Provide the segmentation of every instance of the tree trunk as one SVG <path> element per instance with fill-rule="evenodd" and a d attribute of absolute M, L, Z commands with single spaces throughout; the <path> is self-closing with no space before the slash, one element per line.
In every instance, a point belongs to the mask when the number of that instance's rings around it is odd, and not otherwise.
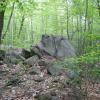
<path fill-rule="evenodd" d="M 6 30 L 3 36 L 3 40 L 4 39 L 9 28 L 9 27 L 11 20 L 14 10 L 14 7 L 15 3 L 14 1 L 12 8 L 10 16 L 8 22 Z"/>
<path fill-rule="evenodd" d="M 88 0 L 86 0 L 86 6 L 85 17 L 84 30 L 85 33 L 87 29 L 87 22 L 88 10 Z"/>
<path fill-rule="evenodd" d="M 98 0 L 97 1 L 97 3 L 99 15 L 100 17 L 100 1 Z"/>
<path fill-rule="evenodd" d="M 4 21 L 4 11 L 1 11 L 0 14 L 0 43 L 1 45 L 2 33 Z"/>
<path fill-rule="evenodd" d="M 69 36 L 69 10 L 68 5 L 68 1 L 66 0 L 67 6 L 67 33 L 68 41 L 70 37 Z"/>
<path fill-rule="evenodd" d="M 80 13 L 80 32 L 82 32 L 82 15 Z"/>
<path fill-rule="evenodd" d="M 18 35 L 19 33 L 19 37 L 22 30 L 24 24 L 25 16 L 23 14 L 22 18 L 20 27 L 19 31 Z"/>
<path fill-rule="evenodd" d="M 73 15 L 72 17 L 72 23 L 71 21 L 72 25 L 72 35 L 70 36 L 70 40 L 74 39 L 73 38 L 74 32 L 74 26 Z"/>
<path fill-rule="evenodd" d="M 89 17 L 88 19 L 88 32 L 90 32 L 91 28 L 91 22 Z"/>
<path fill-rule="evenodd" d="M 5 4 L 5 0 L 0 0 L 0 8 L 1 6 L 0 11 L 0 43 L 1 45 L 2 33 L 4 21 L 4 19 L 5 7 L 7 5 L 3 5 L 4 2 Z M 2 8 L 3 6 L 3 10 Z"/>

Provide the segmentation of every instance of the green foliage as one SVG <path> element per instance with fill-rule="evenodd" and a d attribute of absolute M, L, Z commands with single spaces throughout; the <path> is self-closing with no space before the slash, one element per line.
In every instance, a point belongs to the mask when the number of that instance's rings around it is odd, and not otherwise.
<path fill-rule="evenodd" d="M 91 41 L 93 43 L 96 39 L 98 32 L 99 34 L 99 29 L 98 25 L 100 21 L 99 20 L 98 11 L 96 8 L 96 3 L 92 0 L 88 0 L 88 7 L 86 19 L 86 32 L 84 32 L 85 22 L 84 17 L 85 19 L 86 7 L 86 0 L 73 0 L 69 1 L 69 0 L 66 2 L 66 0 L 52 0 L 48 1 L 48 0 L 43 1 L 29 0 L 5 0 L 7 1 L 2 4 L 5 5 L 6 5 L 6 9 L 5 16 L 4 31 L 2 32 L 5 32 L 8 22 L 13 3 L 15 2 L 14 11 L 9 27 L 9 28 L 7 31 L 8 36 L 5 37 L 4 42 L 6 44 L 10 44 L 19 46 L 23 47 L 23 45 L 21 45 L 22 41 L 26 44 L 25 45 L 24 47 L 28 47 L 32 44 L 34 43 L 34 44 L 38 43 L 41 37 L 41 35 L 47 33 L 47 34 L 51 34 L 64 35 L 66 38 L 67 36 L 67 30 L 69 31 L 69 35 L 72 40 L 72 41 L 70 42 L 75 43 L 75 47 L 81 51 L 83 51 L 79 49 L 82 47 L 77 48 L 77 40 L 80 40 L 79 42 L 81 47 L 82 44 L 84 51 L 87 49 L 87 44 L 85 48 L 83 45 L 85 45 L 87 42 L 89 45 Z M 20 28 L 22 16 L 24 15 L 24 17 L 25 17 L 23 26 L 21 32 L 20 37 L 18 33 Z M 90 29 L 88 32 L 88 22 L 90 19 Z M 86 39 L 86 43 L 84 44 L 83 38 Z M 5 7 L 0 7 L 0 8 L 4 8 Z M 98 36 L 98 40 L 99 38 L 100 36 Z M 83 41 L 82 43 L 80 41 L 82 41 Z M 68 8 L 68 12 L 67 10 Z M 67 17 L 68 15 L 68 19 Z"/>
<path fill-rule="evenodd" d="M 70 80 L 69 81 L 70 84 L 77 87 L 81 88 L 81 87 L 84 83 L 84 81 L 79 77 L 75 77 L 74 79 Z"/>
<path fill-rule="evenodd" d="M 67 71 L 71 71 L 69 72 L 73 73 L 73 78 L 70 78 L 70 81 L 69 81 L 71 85 L 78 86 L 80 89 L 81 87 L 84 83 L 88 81 L 94 84 L 99 83 L 100 81 L 100 67 L 97 66 L 99 66 L 98 64 L 100 61 L 100 52 L 97 52 L 93 51 L 88 53 L 87 53 L 81 56 L 75 58 L 65 59 L 65 60 L 61 62 L 62 61 L 57 62 L 59 66 L 60 66 L 67 70 Z"/>
<path fill-rule="evenodd" d="M 1 11 L 5 10 L 7 2 L 4 2 L 4 0 L 1 0 L 0 3 L 0 11 Z"/>
<path fill-rule="evenodd" d="M 17 84 L 21 83 L 20 77 L 17 75 L 16 75 L 10 79 L 6 82 L 5 86 L 12 86 L 10 85 L 14 86 L 19 85 Z"/>

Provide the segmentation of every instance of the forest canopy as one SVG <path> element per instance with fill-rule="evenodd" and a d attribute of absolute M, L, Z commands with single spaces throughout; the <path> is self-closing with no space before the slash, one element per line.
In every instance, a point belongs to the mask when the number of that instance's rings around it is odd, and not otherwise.
<path fill-rule="evenodd" d="M 99 27 L 100 23 L 100 1 L 98 0 L 1 0 L 0 3 L 0 26 L 1 24 L 0 34 L 2 34 L 2 37 L 1 37 L 4 44 L 9 44 L 23 47 L 21 46 L 27 47 L 34 42 L 35 43 L 37 43 L 39 41 L 42 34 L 50 34 L 63 35 L 67 38 L 71 40 L 77 40 L 83 42 L 80 40 L 84 37 L 87 38 L 91 36 L 96 37 L 99 35 L 100 29 Z M 22 41 L 25 42 L 25 45 L 23 45 Z M 2 28 L 3 25 L 3 30 Z"/>

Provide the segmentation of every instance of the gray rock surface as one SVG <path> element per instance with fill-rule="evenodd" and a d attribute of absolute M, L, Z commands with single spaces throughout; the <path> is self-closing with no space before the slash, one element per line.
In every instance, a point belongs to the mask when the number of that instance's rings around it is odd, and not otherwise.
<path fill-rule="evenodd" d="M 24 63 L 26 63 L 27 65 L 34 66 L 37 62 L 38 64 L 39 59 L 38 56 L 33 56 L 29 58 L 24 61 Z"/>
<path fill-rule="evenodd" d="M 4 50 L 0 50 L 0 60 L 3 60 L 5 56 L 5 51 Z"/>
<path fill-rule="evenodd" d="M 56 64 L 49 64 L 47 68 L 48 75 L 49 74 L 55 76 L 57 76 L 61 74 L 62 73 L 62 69 Z"/>
<path fill-rule="evenodd" d="M 5 63 L 7 63 L 18 64 L 20 62 L 25 60 L 25 59 L 22 55 L 21 57 L 21 52 L 22 52 L 19 48 L 19 51 L 17 48 L 16 50 L 12 50 L 6 51 L 4 59 L 3 59 Z"/>
<path fill-rule="evenodd" d="M 50 55 L 58 58 L 61 57 L 61 58 L 65 57 L 69 58 L 70 57 L 74 57 L 75 55 L 75 51 L 73 47 L 66 38 L 65 38 L 61 36 L 46 35 L 43 35 L 41 41 L 41 42 L 38 46 L 38 47 L 40 50 L 41 52 L 42 50 L 42 53 Z"/>

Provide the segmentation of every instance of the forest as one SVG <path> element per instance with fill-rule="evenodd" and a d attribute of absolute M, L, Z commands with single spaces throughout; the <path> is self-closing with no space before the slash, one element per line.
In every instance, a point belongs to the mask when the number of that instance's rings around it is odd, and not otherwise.
<path fill-rule="evenodd" d="M 0 100 L 100 100 L 100 0 L 0 0 Z"/>

